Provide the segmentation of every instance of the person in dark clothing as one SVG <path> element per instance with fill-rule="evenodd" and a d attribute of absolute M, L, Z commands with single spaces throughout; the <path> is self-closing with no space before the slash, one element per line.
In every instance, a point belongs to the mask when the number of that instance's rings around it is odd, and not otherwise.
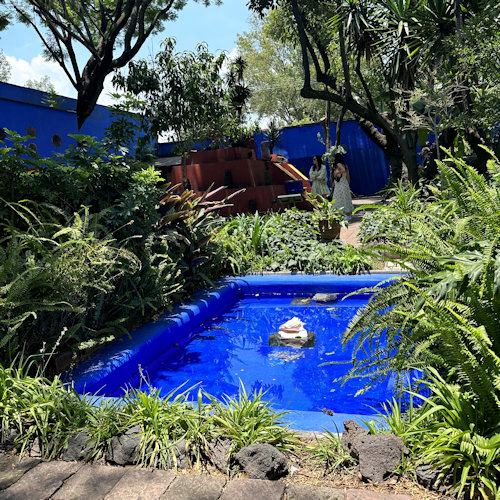
<path fill-rule="evenodd" d="M 429 181 L 435 178 L 438 172 L 437 164 L 435 160 L 436 156 L 436 147 L 430 148 L 426 146 L 421 150 L 422 158 L 422 164 L 424 168 L 422 177 Z"/>

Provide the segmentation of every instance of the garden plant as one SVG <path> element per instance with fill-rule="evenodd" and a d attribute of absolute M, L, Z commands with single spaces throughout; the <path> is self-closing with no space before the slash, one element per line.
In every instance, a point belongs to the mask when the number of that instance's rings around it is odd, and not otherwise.
<path fill-rule="evenodd" d="M 342 340 L 345 344 L 354 342 L 353 365 L 347 378 L 354 376 L 368 377 L 368 384 L 392 371 L 401 374 L 413 369 L 423 370 L 430 396 L 422 396 L 425 405 L 410 420 L 408 429 L 419 436 L 413 443 L 413 449 L 421 459 L 439 467 L 441 480 L 447 479 L 470 497 L 494 498 L 498 493 L 500 474 L 500 340 L 499 334 L 500 306 L 498 295 L 500 287 L 500 164 L 494 155 L 488 163 L 488 176 L 483 176 L 459 158 L 439 164 L 441 185 L 433 190 L 433 197 L 424 201 L 419 200 L 417 190 L 411 186 L 407 191 L 398 185 L 389 204 L 375 209 L 379 219 L 388 221 L 370 248 L 373 254 L 390 254 L 407 270 L 407 274 L 391 281 L 386 287 L 376 287 L 373 299 L 351 322 Z M 368 242 L 375 237 L 370 223 L 363 228 Z"/>
<path fill-rule="evenodd" d="M 213 443 L 228 445 L 228 472 L 235 453 L 253 443 L 268 443 L 292 456 L 319 461 L 329 476 L 339 470 L 355 471 L 356 462 L 332 431 L 307 448 L 286 425 L 287 413 L 274 410 L 260 391 L 217 399 L 198 387 L 182 386 L 165 395 L 145 381 L 140 389 L 128 389 L 117 399 L 101 399 L 98 394 L 78 394 L 59 374 L 67 365 L 166 311 L 224 275 L 271 272 L 356 274 L 372 269 L 377 260 L 393 260 L 405 271 L 370 290 L 371 300 L 353 317 L 341 341 L 353 350 L 346 377 L 333 383 L 347 383 L 352 377 L 363 377 L 367 386 L 394 375 L 401 391 L 368 426 L 369 432 L 399 435 L 408 451 L 393 474 L 416 477 L 423 466 L 435 472 L 432 486 L 463 500 L 500 499 L 500 162 L 493 152 L 498 145 L 499 6 L 496 0 L 379 0 L 247 0 L 248 7 L 262 19 L 238 41 L 241 56 L 230 64 L 225 54 L 213 56 L 202 43 L 195 52 L 175 53 L 175 42 L 168 38 L 153 61 L 132 60 L 148 38 L 184 7 L 186 1 L 97 2 L 90 11 L 81 4 L 55 0 L 0 1 L 37 32 L 51 58 L 63 68 L 78 96 L 75 113 L 79 129 L 94 110 L 106 76 L 128 65 L 128 75 L 114 74 L 114 83 L 126 94 L 102 142 L 86 135 L 73 135 L 74 146 L 45 159 L 28 146 L 29 138 L 3 128 L 0 143 L 0 448 L 27 454 L 37 447 L 43 460 L 60 458 L 76 435 L 84 434 L 87 462 L 103 460 L 115 438 L 135 428 L 141 436 L 132 463 L 143 467 L 176 468 L 182 447 L 191 466 L 213 464 Z M 325 103 L 329 119 L 331 102 L 338 113 L 337 148 L 343 116 L 347 113 L 383 152 L 391 171 L 391 187 L 385 190 L 383 204 L 364 208 L 360 237 L 363 248 L 322 240 L 317 227 L 319 220 L 341 221 L 329 201 L 315 200 L 312 214 L 294 209 L 276 213 L 221 217 L 217 212 L 231 203 L 231 196 L 214 202 L 218 189 L 200 195 L 165 182 L 155 165 L 151 144 L 162 133 L 172 134 L 183 157 L 183 181 L 188 153 L 200 140 L 206 145 L 245 144 L 256 128 L 245 122 L 247 112 L 271 119 L 267 138 L 277 147 L 280 123 L 302 123 L 322 117 Z M 417 144 L 429 139 L 428 132 L 435 134 L 438 176 L 424 186 L 418 183 Z M 76 58 L 74 44 L 82 44 L 90 53 L 83 67 Z M 9 11 L 0 10 L 0 31 L 15 19 Z M 9 77 L 9 68 L 0 50 L 0 76 Z M 56 107 L 60 104 L 52 92 L 45 104 Z"/>

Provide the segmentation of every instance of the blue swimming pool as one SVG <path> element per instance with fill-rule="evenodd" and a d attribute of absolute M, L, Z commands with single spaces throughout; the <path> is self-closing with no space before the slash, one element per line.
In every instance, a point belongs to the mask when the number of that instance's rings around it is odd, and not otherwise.
<path fill-rule="evenodd" d="M 164 315 L 156 322 L 145 325 L 133 332 L 131 339 L 124 338 L 100 350 L 73 372 L 73 380 L 78 391 L 100 392 L 104 396 L 120 396 L 125 386 L 139 387 L 143 377 L 165 394 L 183 384 L 200 384 L 209 393 L 218 397 L 237 394 L 241 382 L 249 393 L 262 388 L 266 393 L 265 399 L 273 402 L 276 408 L 291 410 L 290 420 L 294 429 L 317 430 L 323 427 L 333 428 L 347 418 L 369 418 L 393 393 L 393 379 L 386 380 L 358 397 L 354 395 L 364 385 L 362 380 L 354 380 L 343 386 L 336 380 L 347 372 L 349 364 L 319 366 L 326 362 L 350 360 L 350 352 L 343 349 L 340 339 L 347 325 L 358 309 L 367 303 L 369 295 L 358 295 L 341 300 L 351 291 L 374 285 L 394 275 L 341 276 L 328 275 L 316 276 L 254 276 L 224 280 L 217 289 L 200 294 L 192 304 L 180 306 L 171 314 Z M 291 317 L 298 317 L 304 322 L 307 330 L 316 333 L 316 344 L 312 347 L 299 349 L 269 345 L 269 336 Z M 324 303 L 311 300 L 315 293 L 338 293 L 338 301 Z"/>

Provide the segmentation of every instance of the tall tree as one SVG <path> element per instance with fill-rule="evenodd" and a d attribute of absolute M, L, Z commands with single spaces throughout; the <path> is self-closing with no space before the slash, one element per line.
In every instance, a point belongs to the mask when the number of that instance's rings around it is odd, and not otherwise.
<path fill-rule="evenodd" d="M 379 6 L 375 8 L 370 1 L 356 0 L 340 0 L 334 4 L 328 0 L 306 0 L 299 2 L 295 0 L 283 0 L 280 5 L 289 11 L 292 19 L 291 29 L 295 32 L 300 44 L 304 74 L 301 96 L 308 98 L 330 101 L 351 112 L 370 139 L 382 148 L 391 166 L 392 177 L 401 177 L 403 160 L 409 169 L 410 177 L 416 177 L 416 159 L 414 151 L 406 141 L 406 134 L 402 131 L 400 122 L 395 118 L 395 113 L 384 112 L 377 104 L 377 95 L 369 84 L 362 70 L 364 61 L 369 61 L 376 49 L 375 35 L 368 30 L 367 19 L 375 15 L 380 16 L 386 12 Z M 260 13 L 276 5 L 274 0 L 249 0 L 249 6 Z M 386 54 L 385 60 L 375 60 L 381 67 L 385 79 L 390 76 L 390 67 L 384 67 L 383 63 L 392 62 L 393 54 Z M 336 65 L 335 56 L 330 48 L 335 45 L 340 58 L 340 65 Z M 399 53 L 398 43 L 393 43 L 393 52 Z M 386 90 L 391 90 L 386 81 Z M 318 86 L 315 81 L 323 85 Z"/>
<path fill-rule="evenodd" d="M 324 106 L 321 102 L 303 98 L 300 94 L 303 78 L 303 74 L 300 49 L 294 41 L 285 37 L 283 11 L 275 10 L 266 15 L 263 19 L 253 16 L 250 21 L 250 30 L 238 35 L 237 42 L 238 53 L 248 62 L 245 73 L 246 80 L 252 91 L 252 95 L 249 101 L 249 111 L 258 115 L 259 119 L 265 118 L 274 119 L 286 125 L 305 123 L 320 120 L 324 114 Z"/>
<path fill-rule="evenodd" d="M 419 78 L 425 77 L 436 68 L 442 67 L 448 56 L 438 49 L 443 46 L 443 41 L 462 27 L 456 20 L 458 15 L 455 0 L 413 2 L 409 0 L 338 0 L 334 2 L 327 0 L 280 0 L 249 0 L 249 7 L 261 13 L 278 3 L 292 13 L 293 19 L 292 29 L 296 32 L 301 45 L 304 79 L 301 94 L 305 97 L 332 101 L 352 112 L 365 132 L 384 152 L 390 164 L 392 177 L 400 177 L 403 163 L 407 166 L 410 179 L 416 180 L 417 174 L 415 149 L 416 133 L 407 127 L 407 114 L 410 108 L 410 100 L 403 100 L 403 106 L 396 110 L 396 103 L 401 95 L 411 91 L 419 84 Z M 378 64 L 382 72 L 386 92 L 385 99 L 389 107 L 387 111 L 381 108 L 379 98 L 367 80 L 362 62 Z M 467 7 L 479 10 L 495 3 L 491 0 L 475 0 L 470 2 L 462 2 L 460 13 Z M 332 57 L 330 49 L 332 43 L 338 46 L 342 63 L 340 74 L 333 70 Z M 352 91 L 356 82 L 363 88 L 362 93 Z M 325 85 L 326 89 L 318 89 L 314 84 L 314 80 Z"/>
<path fill-rule="evenodd" d="M 150 35 L 163 29 L 165 21 L 175 19 L 177 12 L 185 6 L 188 0 L 114 0 L 86 2 L 71 0 L 7 0 L 20 20 L 34 29 L 42 41 L 47 56 L 58 63 L 64 71 L 77 92 L 77 120 L 79 129 L 92 112 L 102 91 L 106 76 L 116 70 L 125 66 L 138 52 Z M 83 47 L 90 55 L 82 69 L 77 58 L 76 51 L 77 46 Z M 209 5 L 212 0 L 197 0 Z M 221 0 L 213 0 L 218 4 Z"/>

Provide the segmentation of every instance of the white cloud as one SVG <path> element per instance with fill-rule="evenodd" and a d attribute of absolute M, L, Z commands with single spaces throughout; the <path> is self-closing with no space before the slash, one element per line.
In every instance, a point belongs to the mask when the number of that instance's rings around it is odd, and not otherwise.
<path fill-rule="evenodd" d="M 64 71 L 56 62 L 47 60 L 40 54 L 28 61 L 11 56 L 6 54 L 6 58 L 11 67 L 11 76 L 8 83 L 24 86 L 28 80 L 38 80 L 44 76 L 48 76 L 54 86 L 56 93 L 65 97 L 76 98 L 77 94 Z M 111 81 L 113 76 L 107 75 L 104 85 L 104 89 L 98 101 L 98 104 L 107 105 L 111 104 L 114 100 L 108 94 L 114 91 Z"/>

